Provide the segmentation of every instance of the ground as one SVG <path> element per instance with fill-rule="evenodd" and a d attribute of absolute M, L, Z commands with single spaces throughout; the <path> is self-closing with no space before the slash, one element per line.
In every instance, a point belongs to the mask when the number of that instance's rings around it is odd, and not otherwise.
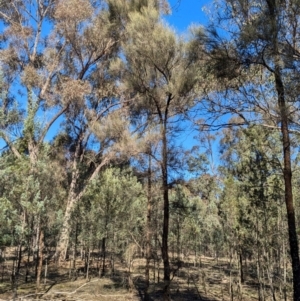
<path fill-rule="evenodd" d="M 88 280 L 84 274 L 80 274 L 80 270 L 83 270 L 83 262 L 79 261 L 76 262 L 77 270 L 76 275 L 72 274 L 68 262 L 58 268 L 55 263 L 50 262 L 47 268 L 47 277 L 42 277 L 42 284 L 38 293 L 36 290 L 35 280 L 32 278 L 25 284 L 25 264 L 23 263 L 20 274 L 17 280 L 17 296 L 15 293 L 15 299 L 10 279 L 10 275 L 12 267 L 12 258 L 8 258 L 1 263 L 0 278 L 0 301 L 6 300 L 26 301 L 40 299 L 38 300 L 75 301 L 87 301 L 140 300 L 144 299 L 144 275 L 145 260 L 140 258 L 134 258 L 130 273 L 124 263 L 116 262 L 114 273 L 108 269 L 107 274 L 103 277 L 99 278 L 95 263 L 92 263 Z M 238 282 L 237 270 L 230 274 L 228 267 L 228 260 L 224 259 L 217 259 L 206 257 L 202 257 L 200 262 L 195 263 L 193 258 L 186 257 L 181 267 L 173 276 L 170 288 L 171 296 L 172 300 L 177 301 L 195 300 L 206 301 L 223 301 L 240 300 L 247 301 L 258 300 L 258 289 L 254 279 L 251 278 L 251 271 L 248 271 L 245 282 L 242 286 L 241 291 Z M 151 300 L 162 300 L 162 265 L 160 265 L 160 277 L 159 282 L 157 272 L 154 280 L 153 270 L 150 276 L 152 284 L 149 291 Z M 272 300 L 271 295 L 266 285 L 265 290 L 265 300 Z M 283 300 L 278 290 L 277 295 L 278 300 Z M 231 285 L 232 299 L 230 295 L 230 281 Z M 290 295 L 287 300 L 291 300 Z"/>

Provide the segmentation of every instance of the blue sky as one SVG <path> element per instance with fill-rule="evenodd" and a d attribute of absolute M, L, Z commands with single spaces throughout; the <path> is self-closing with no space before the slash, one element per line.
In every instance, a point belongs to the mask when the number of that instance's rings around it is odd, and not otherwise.
<path fill-rule="evenodd" d="M 208 21 L 208 18 L 203 11 L 203 7 L 211 3 L 211 1 L 205 0 L 170 0 L 169 2 L 172 9 L 172 14 L 166 18 L 169 23 L 180 33 L 185 32 L 188 27 L 193 23 L 197 24 L 206 25 Z"/>
<path fill-rule="evenodd" d="M 172 14 L 166 17 L 167 22 L 180 34 L 186 33 L 190 25 L 195 24 L 204 26 L 208 24 L 209 20 L 209 16 L 205 15 L 204 7 L 209 7 L 213 0 L 169 0 L 170 5 L 172 9 Z M 193 137 L 200 135 L 195 129 L 190 131 L 185 131 L 181 137 L 178 137 L 178 143 L 183 145 L 185 149 L 189 149 L 193 147 L 193 145 L 199 145 L 199 141 Z M 213 154 L 209 158 L 210 164 L 209 168 L 211 171 L 218 166 L 219 162 L 218 158 L 219 138 L 215 137 L 217 138 L 212 144 L 212 148 Z M 201 148 L 202 152 L 205 149 Z"/>

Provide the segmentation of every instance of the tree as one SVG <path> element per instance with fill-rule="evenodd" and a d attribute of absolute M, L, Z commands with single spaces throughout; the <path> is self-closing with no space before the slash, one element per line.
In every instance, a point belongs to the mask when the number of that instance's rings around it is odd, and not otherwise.
<path fill-rule="evenodd" d="M 221 26 L 228 34 L 224 40 L 220 36 L 217 29 L 211 30 L 207 43 L 210 54 L 212 58 L 211 65 L 216 77 L 223 80 L 223 87 L 228 93 L 225 101 L 220 104 L 220 108 L 236 113 L 246 122 L 252 122 L 259 118 L 268 127 L 279 128 L 281 133 L 283 160 L 283 173 L 285 192 L 285 199 L 288 221 L 288 231 L 293 270 L 294 300 L 300 300 L 300 266 L 298 250 L 298 243 L 293 196 L 291 157 L 291 133 L 297 124 L 295 120 L 298 115 L 298 84 L 295 80 L 299 75 L 299 33 L 297 29 L 299 10 L 297 1 L 284 2 L 272 0 L 254 2 L 229 0 L 220 5 L 217 26 Z M 216 109 L 219 104 L 214 103 Z"/>
<path fill-rule="evenodd" d="M 156 128 L 160 143 L 159 147 L 160 152 L 156 158 L 159 162 L 161 170 L 161 183 L 163 194 L 164 209 L 162 245 L 162 254 L 164 265 L 164 279 L 165 283 L 164 292 L 165 299 L 169 299 L 170 275 L 171 271 L 168 252 L 169 219 L 169 188 L 170 174 L 169 167 L 171 163 L 171 142 L 172 136 L 176 131 L 176 122 L 193 103 L 196 96 L 195 88 L 199 74 L 189 54 L 189 44 L 178 38 L 171 29 L 165 26 L 160 19 L 160 14 L 153 2 L 149 1 L 148 6 L 143 7 L 140 12 L 133 12 L 129 14 L 129 23 L 126 30 L 126 42 L 123 46 L 125 62 L 121 60 L 116 61 L 112 70 L 123 70 L 124 76 L 122 80 L 124 87 L 124 92 L 132 97 L 130 108 L 131 112 L 141 120 L 142 116 L 146 123 Z"/>
<path fill-rule="evenodd" d="M 48 137 L 50 129 L 54 129 L 50 136 L 57 136 L 55 145 L 70 147 L 69 156 L 65 161 L 70 178 L 63 222 L 55 256 L 59 260 L 65 260 L 70 232 L 70 218 L 72 211 L 84 192 L 86 184 L 115 156 L 119 156 L 120 149 L 112 151 L 111 147 L 114 142 L 122 138 L 125 117 L 124 111 L 121 118 L 122 131 L 112 133 L 111 129 L 98 134 L 97 139 L 92 129 L 104 130 L 104 122 L 118 122 L 120 114 L 108 115 L 122 106 L 118 97 L 114 80 L 108 73 L 109 62 L 117 52 L 120 38 L 121 26 L 114 16 L 108 5 L 102 5 L 102 1 L 76 0 L 65 1 L 12 1 L 1 3 L 0 17 L 4 24 L 4 40 L 1 58 L 3 73 L 2 89 L 3 99 L 1 103 L 1 137 L 18 158 L 28 155 L 33 171 L 40 158 L 40 153 Z M 63 131 L 59 130 L 57 125 L 63 119 Z M 91 151 L 93 143 L 98 145 L 98 151 Z M 19 85 L 17 92 L 13 85 Z M 24 110 L 18 110 L 18 103 Z M 49 31 L 45 36 L 45 27 Z"/>
<path fill-rule="evenodd" d="M 236 252 L 239 258 L 240 282 L 241 287 L 247 275 L 243 267 L 243 260 L 256 258 L 256 273 L 259 286 L 258 295 L 259 299 L 263 300 L 268 292 L 264 275 L 267 275 L 268 286 L 271 297 L 276 300 L 277 287 L 284 288 L 286 284 L 281 272 L 286 269 L 284 262 L 286 255 L 284 251 L 285 237 L 284 232 L 286 228 L 281 226 L 284 220 L 281 213 L 284 205 L 283 180 L 280 176 L 282 156 L 279 145 L 279 134 L 277 130 L 264 128 L 258 125 L 245 128 L 233 128 L 224 130 L 221 142 L 223 164 L 221 172 L 224 178 L 224 188 L 221 196 L 220 213 L 222 220 L 224 232 L 232 259 L 232 251 Z M 278 271 L 278 277 L 272 277 Z"/>
<path fill-rule="evenodd" d="M 55 160 L 50 160 L 48 154 L 50 149 L 50 145 L 45 145 L 43 150 L 40 150 L 39 161 L 35 163 L 34 174 L 32 171 L 31 165 L 26 158 L 17 159 L 10 150 L 2 154 L 0 159 L 1 173 L 1 185 L 3 188 L 0 195 L 1 202 L 4 206 L 2 224 L 3 245 L 9 245 L 16 246 L 16 257 L 11 275 L 14 287 L 18 281 L 24 246 L 27 248 L 28 260 L 32 255 L 34 259 L 37 289 L 39 288 L 41 276 L 41 272 L 43 260 L 43 252 L 45 240 L 44 233 L 48 234 L 51 228 L 54 234 L 57 229 L 57 225 L 60 221 L 59 216 L 60 203 L 65 196 L 65 191 L 61 185 L 62 179 L 62 170 Z M 25 281 L 27 282 L 28 270 L 29 261 L 26 269 Z"/>
<path fill-rule="evenodd" d="M 129 236 L 138 237 L 141 235 L 140 230 L 143 226 L 144 208 L 145 202 L 142 186 L 129 168 L 108 167 L 89 184 L 87 191 L 81 202 L 77 206 L 77 210 L 74 211 L 73 216 L 85 216 L 75 222 L 80 224 L 82 229 L 78 235 L 87 246 L 89 252 L 96 246 L 100 246 L 102 259 L 101 269 L 98 274 L 104 277 L 108 246 L 110 243 L 111 249 L 110 253 L 112 262 L 121 245 L 126 245 Z M 120 251 L 124 252 L 124 249 Z"/>

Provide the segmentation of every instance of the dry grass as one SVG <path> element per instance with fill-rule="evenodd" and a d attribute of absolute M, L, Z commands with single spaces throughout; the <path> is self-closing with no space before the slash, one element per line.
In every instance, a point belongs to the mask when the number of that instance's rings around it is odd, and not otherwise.
<path fill-rule="evenodd" d="M 39 299 L 40 300 L 89 301 L 104 300 L 108 301 L 119 300 L 143 300 L 144 286 L 145 288 L 144 275 L 145 259 L 134 259 L 130 277 L 126 266 L 120 262 L 116 263 L 114 273 L 109 273 L 104 277 L 99 278 L 95 266 L 92 265 L 90 273 L 91 278 L 87 279 L 83 274 L 76 277 L 70 277 L 69 263 L 67 262 L 63 267 L 57 268 L 54 263 L 49 264 L 47 280 L 43 279 L 41 287 L 37 295 L 34 278 L 25 284 L 25 265 L 22 266 L 21 273 L 17 280 L 17 297 L 13 299 L 13 295 L 12 286 L 10 280 L 10 275 L 12 267 L 12 261 L 10 257 L 0 268 L 0 281 L 2 276 L 3 280 L 0 284 L 0 301 L 5 300 L 12 300 L 26 301 Z M 201 257 L 201 263 L 195 264 L 193 258 L 186 258 L 180 269 L 174 274 L 170 287 L 171 296 L 173 301 L 199 300 L 206 301 L 231 301 L 230 292 L 230 279 L 232 284 L 233 300 L 240 300 L 239 295 L 239 289 L 237 277 L 237 271 L 233 271 L 230 278 L 230 273 L 227 260 L 223 259 L 218 261 L 208 257 Z M 151 300 L 162 300 L 163 278 L 162 264 L 160 263 L 159 278 L 156 270 L 155 276 L 152 269 L 150 274 L 151 284 L 149 292 Z M 258 295 L 257 284 L 249 272 L 246 277 L 246 281 L 242 286 L 242 301 L 248 301 L 258 300 Z M 266 288 L 266 301 L 271 299 L 271 292 Z M 83 267 L 83 262 L 77 261 L 77 268 Z M 279 292 L 277 292 L 277 300 L 281 300 Z M 287 300 L 292 300 L 290 294 Z M 175 270 L 176 264 L 173 265 Z"/>

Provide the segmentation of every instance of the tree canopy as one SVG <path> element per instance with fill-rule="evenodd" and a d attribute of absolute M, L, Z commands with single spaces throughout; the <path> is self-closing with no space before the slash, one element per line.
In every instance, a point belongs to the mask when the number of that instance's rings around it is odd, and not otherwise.
<path fill-rule="evenodd" d="M 37 295 L 41 290 L 42 271 L 47 275 L 49 261 L 55 262 L 57 271 L 69 261 L 69 279 L 77 280 L 79 259 L 87 279 L 115 274 L 122 263 L 128 289 L 132 289 L 137 281 L 133 279 L 134 259 L 145 259 L 142 289 L 145 300 L 151 300 L 151 291 L 158 282 L 163 300 L 170 300 L 175 294 L 175 279 L 178 293 L 181 279 L 187 278 L 189 288 L 191 279 L 202 301 L 195 278 L 202 279 L 203 293 L 207 295 L 206 276 L 201 269 L 203 256 L 215 258 L 217 264 L 226 259 L 227 282 L 221 282 L 223 294 L 232 300 L 243 300 L 249 287 L 254 290 L 259 300 L 300 300 L 299 221 L 299 66 L 299 25 L 300 8 L 298 0 L 285 1 L 269 0 L 248 1 L 240 0 L 217 0 L 212 3 L 211 22 L 206 27 L 193 25 L 181 35 L 164 19 L 173 9 L 167 1 L 147 0 L 12 0 L 0 2 L 0 246 L 13 254 L 11 267 L 3 265 L 2 282 L 7 275 L 15 299 L 22 276 L 26 283 L 33 269 Z M 190 275 L 190 258 L 199 272 L 197 277 Z M 0 265 L 7 259 L 0 251 Z M 182 268 L 189 268 L 186 276 L 181 275 Z M 163 282 L 160 278 L 160 262 L 163 270 Z"/>

